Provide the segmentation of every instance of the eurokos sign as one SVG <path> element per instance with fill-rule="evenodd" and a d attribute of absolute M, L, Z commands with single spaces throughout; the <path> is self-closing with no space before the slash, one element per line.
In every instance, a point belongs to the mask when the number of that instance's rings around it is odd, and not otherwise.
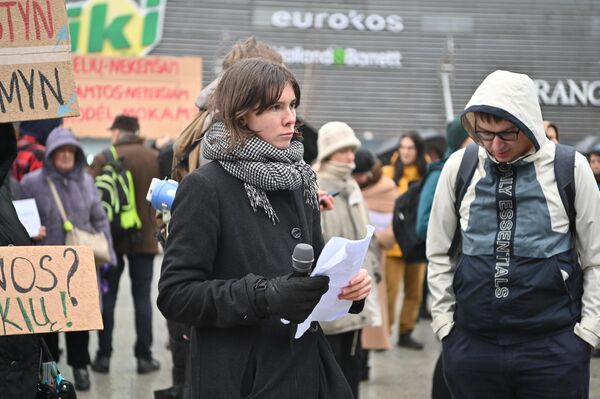
<path fill-rule="evenodd" d="M 167 0 L 141 0 L 139 5 L 131 0 L 86 0 L 66 4 L 72 45 L 72 52 L 78 54 L 121 55 L 145 55 L 159 43 L 162 37 L 163 25 Z"/>
<path fill-rule="evenodd" d="M 367 14 L 351 10 L 344 12 L 311 12 L 279 10 L 271 15 L 271 25 L 278 28 L 287 28 L 292 27 L 300 29 L 323 29 L 327 28 L 338 31 L 349 29 L 354 29 L 360 31 L 368 31 L 379 32 L 383 31 L 396 32 L 402 32 L 404 28 L 402 17 L 398 15 L 389 15 L 385 16 L 378 14 Z"/>

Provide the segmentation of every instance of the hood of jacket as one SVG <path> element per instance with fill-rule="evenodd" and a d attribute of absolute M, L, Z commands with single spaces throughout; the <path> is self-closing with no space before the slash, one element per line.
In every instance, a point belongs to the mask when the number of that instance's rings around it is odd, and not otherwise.
<path fill-rule="evenodd" d="M 208 104 L 210 96 L 212 95 L 221 79 L 221 74 L 217 78 L 212 81 L 209 85 L 202 89 L 200 93 L 197 97 L 195 103 L 196 107 L 197 107 L 201 110 L 205 110 L 208 108 Z"/>
<path fill-rule="evenodd" d="M 51 132 L 46 141 L 46 149 L 44 163 L 44 171 L 50 175 L 59 175 L 68 178 L 76 178 L 84 173 L 86 163 L 84 154 L 81 145 L 68 128 L 58 127 Z M 58 148 L 65 145 L 71 145 L 76 148 L 75 165 L 73 169 L 66 173 L 60 173 L 55 167 L 52 161 L 52 155 Z"/>
<path fill-rule="evenodd" d="M 0 185 L 2 184 L 9 173 L 13 162 L 16 157 L 17 151 L 17 142 L 14 129 L 12 123 L 0 123 L 0 141 L 3 145 L 0 145 Z"/>
<path fill-rule="evenodd" d="M 466 106 L 461 118 L 462 124 L 470 135 L 474 137 L 475 116 L 473 112 L 483 112 L 495 115 L 512 123 L 533 142 L 535 153 L 547 140 L 543 126 L 543 119 L 534 82 L 529 76 L 502 70 L 497 70 L 486 77 L 476 90 Z"/>

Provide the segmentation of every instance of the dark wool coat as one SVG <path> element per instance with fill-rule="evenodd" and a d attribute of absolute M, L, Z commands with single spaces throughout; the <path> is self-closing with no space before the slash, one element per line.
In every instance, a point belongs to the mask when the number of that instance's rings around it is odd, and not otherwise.
<path fill-rule="evenodd" d="M 133 177 L 137 210 L 142 224 L 140 242 L 131 243 L 128 239 L 115 240 L 114 247 L 117 254 L 137 253 L 154 254 L 158 253 L 158 245 L 155 235 L 156 231 L 155 212 L 151 207 L 146 197 L 152 178 L 159 177 L 158 164 L 158 152 L 144 145 L 143 139 L 137 135 L 129 134 L 120 137 L 115 146 L 118 155 L 123 158 L 124 166 L 131 171 Z M 98 176 L 107 162 L 106 157 L 101 153 L 94 158 L 91 167 L 93 176 Z"/>
<path fill-rule="evenodd" d="M 0 397 L 4 399 L 33 399 L 36 395 L 38 376 L 40 350 L 39 337 L 34 335 L 18 335 L 14 336 L 0 336 Z M 11 124 L 0 124 L 0 246 L 15 245 L 32 245 L 26 231 L 19 221 L 11 201 L 10 192 L 8 188 L 9 181 L 7 177 L 16 154 L 16 138 Z"/>
<path fill-rule="evenodd" d="M 291 255 L 296 244 L 303 242 L 312 244 L 317 258 L 323 248 L 319 212 L 304 202 L 301 190 L 267 192 L 269 199 L 281 222 L 274 226 L 262 209 L 252 211 L 242 182 L 226 172 L 218 162 L 211 162 L 188 175 L 180 184 L 172 210 L 172 216 L 159 285 L 158 307 L 166 318 L 192 325 L 189 377 L 186 398 L 234 399 L 239 398 L 308 398 L 349 399 L 352 394 L 321 330 L 306 333 L 302 338 L 293 341 L 291 328 L 275 317 L 261 319 L 255 305 L 254 285 L 260 275 L 268 278 L 289 274 L 291 270 Z"/>

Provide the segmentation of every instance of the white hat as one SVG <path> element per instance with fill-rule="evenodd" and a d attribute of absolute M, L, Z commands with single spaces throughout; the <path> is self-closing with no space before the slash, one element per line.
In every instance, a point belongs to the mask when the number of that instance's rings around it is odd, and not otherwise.
<path fill-rule="evenodd" d="M 319 129 L 317 145 L 318 145 L 318 155 L 317 159 L 320 161 L 327 158 L 335 152 L 347 147 L 352 147 L 356 149 L 360 148 L 361 144 L 357 138 L 352 128 L 346 123 L 337 121 L 333 121 L 325 124 Z"/>

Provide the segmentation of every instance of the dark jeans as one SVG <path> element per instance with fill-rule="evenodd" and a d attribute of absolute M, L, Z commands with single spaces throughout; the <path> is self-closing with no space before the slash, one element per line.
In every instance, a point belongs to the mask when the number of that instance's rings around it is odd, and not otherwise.
<path fill-rule="evenodd" d="M 90 357 L 88 349 L 89 339 L 89 331 L 76 331 L 74 332 L 66 332 L 65 336 L 67 356 L 67 364 L 74 368 L 85 368 L 90 362 Z M 60 357 L 59 342 L 59 337 L 58 333 L 46 333 L 43 337 L 55 361 L 58 362 Z"/>
<path fill-rule="evenodd" d="M 451 395 L 444 378 L 443 363 L 442 355 L 441 352 L 436 363 L 433 376 L 432 387 L 432 399 L 452 399 Z"/>
<path fill-rule="evenodd" d="M 519 344 L 502 346 L 486 341 L 455 326 L 449 335 L 443 339 L 443 367 L 448 387 L 453 397 L 464 399 L 477 399 L 481 398 L 492 399 L 586 399 L 589 395 L 590 362 L 591 346 L 577 336 L 571 330 Z"/>
<path fill-rule="evenodd" d="M 135 328 L 137 337 L 133 354 L 138 358 L 151 358 L 152 324 L 151 285 L 153 274 L 153 264 L 154 254 L 127 254 L 135 312 Z M 118 265 L 108 269 L 103 277 L 108 281 L 108 291 L 103 294 L 103 306 L 102 313 L 104 329 L 98 332 L 99 338 L 98 356 L 110 357 L 113 349 L 112 344 L 112 337 L 114 325 L 114 311 L 116 303 L 120 279 L 125 267 L 123 255 L 117 255 Z"/>

